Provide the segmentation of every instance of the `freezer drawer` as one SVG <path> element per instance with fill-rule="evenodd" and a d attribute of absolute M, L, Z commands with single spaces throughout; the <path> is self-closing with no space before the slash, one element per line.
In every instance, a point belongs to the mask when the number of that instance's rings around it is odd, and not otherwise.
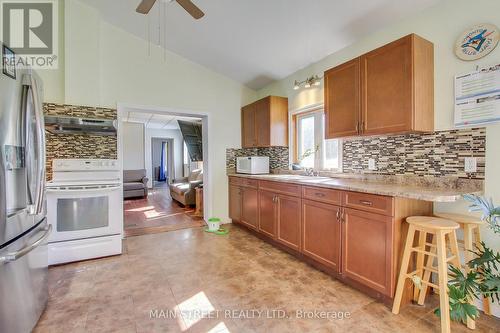
<path fill-rule="evenodd" d="M 35 326 L 47 303 L 48 297 L 48 260 L 47 239 L 51 229 L 47 224 L 46 220 L 44 220 L 28 233 L 6 247 L 0 250 L 0 332 L 21 333 L 30 332 Z"/>

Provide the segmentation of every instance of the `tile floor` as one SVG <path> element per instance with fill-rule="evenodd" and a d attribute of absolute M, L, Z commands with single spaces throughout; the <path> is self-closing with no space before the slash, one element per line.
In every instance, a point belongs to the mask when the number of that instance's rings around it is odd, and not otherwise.
<path fill-rule="evenodd" d="M 140 198 L 124 200 L 124 216 L 125 236 L 135 236 L 169 231 L 202 226 L 205 224 L 202 218 L 194 216 L 194 207 L 184 207 L 171 199 L 168 186 L 162 185 L 150 190 L 148 197 L 146 199 Z"/>
<path fill-rule="evenodd" d="M 50 269 L 50 301 L 35 331 L 36 332 L 267 332 L 439 332 L 439 321 L 432 313 L 436 301 L 424 307 L 410 306 L 404 309 L 400 315 L 392 315 L 387 307 L 276 249 L 236 226 L 230 226 L 230 233 L 224 237 L 204 233 L 202 227 L 127 238 L 124 255 L 54 267 Z M 475 332 L 500 332 L 500 321 L 482 315 Z M 309 319 L 296 317 L 302 311 L 327 311 L 330 319 Z M 467 332 L 465 326 L 453 323 L 452 332 Z M 349 313 L 349 318 L 331 319 L 340 313 Z M 174 318 L 170 310 L 182 313 L 182 317 Z M 259 317 L 253 310 L 267 310 Z M 151 309 L 157 317 L 150 319 Z"/>

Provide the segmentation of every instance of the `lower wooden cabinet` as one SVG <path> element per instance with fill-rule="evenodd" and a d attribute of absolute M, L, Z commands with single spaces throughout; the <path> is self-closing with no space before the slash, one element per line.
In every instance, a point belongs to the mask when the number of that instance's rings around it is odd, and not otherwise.
<path fill-rule="evenodd" d="M 276 240 L 297 251 L 301 250 L 301 198 L 278 194 L 276 203 L 277 209 L 277 236 Z"/>
<path fill-rule="evenodd" d="M 355 192 L 341 191 L 287 183 L 254 180 L 235 177 L 231 177 L 229 188 L 229 216 L 235 221 L 276 242 L 293 251 L 298 257 L 306 258 L 344 281 L 369 293 L 375 297 L 387 300 L 393 297 L 397 276 L 400 251 L 403 246 L 405 234 L 403 221 L 406 216 L 428 215 L 432 214 L 432 203 L 422 201 Z M 414 294 L 409 285 L 407 302 Z"/>
<path fill-rule="evenodd" d="M 240 222 L 253 229 L 258 229 L 258 189 L 242 187 L 241 190 L 241 217 Z"/>
<path fill-rule="evenodd" d="M 258 228 L 260 232 L 274 239 L 276 236 L 276 194 L 268 191 L 260 190 L 259 193 L 259 226 Z"/>
<path fill-rule="evenodd" d="M 229 217 L 234 221 L 240 221 L 241 217 L 241 203 L 242 205 L 241 196 L 241 187 L 239 186 L 233 185 L 229 185 Z"/>
<path fill-rule="evenodd" d="M 302 207 L 302 223 L 303 227 L 302 236 L 302 248 L 303 254 L 333 269 L 338 272 L 340 271 L 341 249 L 341 223 L 340 219 L 341 207 L 334 205 L 317 202 L 309 200 L 303 200 Z"/>
<path fill-rule="evenodd" d="M 346 208 L 343 216 L 342 233 L 342 266 L 343 275 L 385 295 L 392 297 L 391 280 L 393 266 L 392 259 L 393 238 L 392 217 Z"/>

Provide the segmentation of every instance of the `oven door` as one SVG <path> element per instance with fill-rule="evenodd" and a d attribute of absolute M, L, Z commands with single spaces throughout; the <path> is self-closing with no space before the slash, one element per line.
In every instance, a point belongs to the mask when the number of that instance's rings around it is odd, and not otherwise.
<path fill-rule="evenodd" d="M 121 234 L 123 217 L 121 213 L 122 211 L 121 185 L 99 185 L 97 186 L 72 186 L 51 188 L 47 189 L 47 215 L 48 223 L 53 226 L 53 232 L 48 242 L 55 242 Z"/>

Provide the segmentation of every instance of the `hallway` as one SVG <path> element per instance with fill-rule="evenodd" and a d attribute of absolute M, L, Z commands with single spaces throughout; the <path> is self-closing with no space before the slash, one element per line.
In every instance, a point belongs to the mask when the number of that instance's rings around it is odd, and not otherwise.
<path fill-rule="evenodd" d="M 127 237 L 171 231 L 188 228 L 205 226 L 203 218 L 194 216 L 195 207 L 183 207 L 178 203 L 172 200 L 169 191 L 168 186 L 163 185 L 149 190 L 149 194 L 147 199 L 137 198 L 139 199 L 127 199 L 124 203 L 124 227 L 125 237 Z"/>

